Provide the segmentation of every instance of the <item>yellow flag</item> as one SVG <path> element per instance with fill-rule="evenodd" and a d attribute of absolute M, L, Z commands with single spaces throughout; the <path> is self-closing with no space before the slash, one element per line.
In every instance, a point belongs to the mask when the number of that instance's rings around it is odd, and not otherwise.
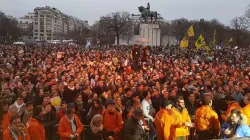
<path fill-rule="evenodd" d="M 233 39 L 232 36 L 228 42 L 233 42 Z"/>
<path fill-rule="evenodd" d="M 215 45 L 216 43 L 216 28 L 214 31 L 213 40 L 212 44 Z"/>
<path fill-rule="evenodd" d="M 201 48 L 201 47 L 206 45 L 206 43 L 202 34 L 201 34 L 195 43 L 195 45 L 197 48 Z"/>
<path fill-rule="evenodd" d="M 209 46 L 205 45 L 204 47 L 206 51 L 206 52 L 210 52 L 211 51 Z"/>
<path fill-rule="evenodd" d="M 189 37 L 193 37 L 194 35 L 194 30 L 193 25 L 191 25 L 187 32 L 188 36 Z"/>
<path fill-rule="evenodd" d="M 186 36 L 181 40 L 180 45 L 180 47 L 183 48 L 187 48 L 189 43 L 188 37 Z"/>

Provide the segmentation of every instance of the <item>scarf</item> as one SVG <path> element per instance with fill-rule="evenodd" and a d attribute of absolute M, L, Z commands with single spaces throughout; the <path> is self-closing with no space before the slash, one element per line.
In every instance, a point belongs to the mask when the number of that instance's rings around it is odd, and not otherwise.
<path fill-rule="evenodd" d="M 102 123 L 100 127 L 98 127 L 94 125 L 93 126 L 92 120 L 90 126 L 93 133 L 96 134 L 102 131 L 103 130 L 103 126 Z"/>
<path fill-rule="evenodd" d="M 73 90 L 76 88 L 74 87 L 72 87 L 72 88 L 68 86 L 68 89 Z"/>
<path fill-rule="evenodd" d="M 22 103 L 21 105 L 16 104 L 18 103 L 16 102 L 13 104 L 16 106 L 17 110 L 17 112 L 19 112 L 21 107 L 22 107 L 26 104 Z"/>
<path fill-rule="evenodd" d="M 67 115 L 65 115 L 65 116 L 70 123 L 71 124 L 71 128 L 74 135 L 76 132 L 76 124 L 74 122 L 74 115 L 72 119 L 68 119 Z"/>
<path fill-rule="evenodd" d="M 10 132 L 12 137 L 14 140 L 18 140 L 18 135 L 17 134 L 21 133 L 23 137 L 23 140 L 27 139 L 26 138 L 26 133 L 24 131 L 24 127 L 23 126 L 20 128 L 14 128 L 10 126 L 8 128 Z"/>
<path fill-rule="evenodd" d="M 33 111 L 28 112 L 26 109 L 26 113 L 30 118 L 32 116 L 33 112 Z"/>
<path fill-rule="evenodd" d="M 75 103 L 79 106 L 80 106 L 84 103 L 81 101 L 80 102 L 75 100 Z"/>

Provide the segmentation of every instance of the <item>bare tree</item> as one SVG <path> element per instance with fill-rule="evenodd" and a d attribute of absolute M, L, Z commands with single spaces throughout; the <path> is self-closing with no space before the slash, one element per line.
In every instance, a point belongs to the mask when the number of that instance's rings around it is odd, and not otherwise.
<path fill-rule="evenodd" d="M 102 16 L 99 22 L 100 24 L 101 22 L 101 28 L 107 28 L 101 30 L 104 31 L 104 32 L 114 34 L 117 40 L 117 44 L 119 44 L 119 40 L 123 37 L 129 32 L 132 31 L 133 27 L 132 26 L 132 20 L 130 18 L 130 14 L 127 12 L 115 12 L 103 17 Z"/>
<path fill-rule="evenodd" d="M 249 19 L 247 20 L 250 20 L 250 4 L 249 4 L 245 12 L 245 16 Z"/>
<path fill-rule="evenodd" d="M 101 20 L 100 21 L 96 21 L 92 27 L 92 30 L 96 33 L 96 37 L 100 42 L 102 44 L 114 44 L 115 42 L 115 36 L 113 32 L 109 30 L 107 24 Z"/>
<path fill-rule="evenodd" d="M 182 19 L 178 19 L 171 21 L 171 23 L 173 30 L 173 37 L 174 35 L 177 41 L 177 43 L 181 43 L 180 42 L 183 38 L 187 31 L 190 25 L 189 21 L 187 19 L 183 18 Z"/>
<path fill-rule="evenodd" d="M 245 17 L 241 16 L 242 17 L 235 17 L 233 20 L 232 18 L 231 25 L 233 29 L 232 32 L 236 45 L 239 46 L 249 37 L 248 24 L 247 26 L 248 22 L 247 19 Z"/>
<path fill-rule="evenodd" d="M 167 43 L 168 42 L 167 44 L 170 44 L 170 39 L 172 35 L 173 29 L 171 28 L 171 24 L 167 22 L 163 22 L 159 24 L 161 31 L 161 43 L 162 43 L 164 38 L 167 37 L 167 41 L 168 39 Z"/>

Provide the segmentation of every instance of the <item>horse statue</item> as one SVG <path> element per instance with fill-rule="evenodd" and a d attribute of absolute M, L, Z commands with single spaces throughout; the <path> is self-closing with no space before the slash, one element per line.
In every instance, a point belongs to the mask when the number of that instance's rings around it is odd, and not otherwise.
<path fill-rule="evenodd" d="M 148 16 L 149 17 L 151 18 L 151 22 L 152 22 L 154 17 L 155 21 L 158 17 L 157 18 L 158 13 L 155 11 L 151 11 L 144 7 L 145 6 L 142 6 L 138 7 L 139 11 L 141 14 L 140 20 L 142 17 L 147 24 L 148 20 Z"/>

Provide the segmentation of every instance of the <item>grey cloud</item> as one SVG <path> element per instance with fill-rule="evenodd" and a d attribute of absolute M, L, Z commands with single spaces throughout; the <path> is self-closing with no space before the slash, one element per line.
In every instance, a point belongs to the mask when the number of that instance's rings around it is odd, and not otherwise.
<path fill-rule="evenodd" d="M 112 12 L 121 11 L 128 11 L 135 14 L 139 13 L 137 7 L 142 5 L 146 6 L 147 2 L 151 2 L 151 9 L 159 12 L 163 16 L 165 20 L 171 20 L 184 17 L 190 20 L 203 18 L 209 20 L 215 18 L 219 19 L 223 24 L 229 25 L 232 18 L 243 15 L 245 10 L 247 6 L 250 2 L 249 0 L 0 0 L 1 4 L 0 6 L 0 10 L 5 13 L 16 17 L 20 17 L 29 12 L 33 11 L 34 8 L 37 7 L 49 6 L 57 8 L 66 14 L 75 16 L 84 20 L 88 20 L 91 25 L 102 16 L 108 14 Z"/>

